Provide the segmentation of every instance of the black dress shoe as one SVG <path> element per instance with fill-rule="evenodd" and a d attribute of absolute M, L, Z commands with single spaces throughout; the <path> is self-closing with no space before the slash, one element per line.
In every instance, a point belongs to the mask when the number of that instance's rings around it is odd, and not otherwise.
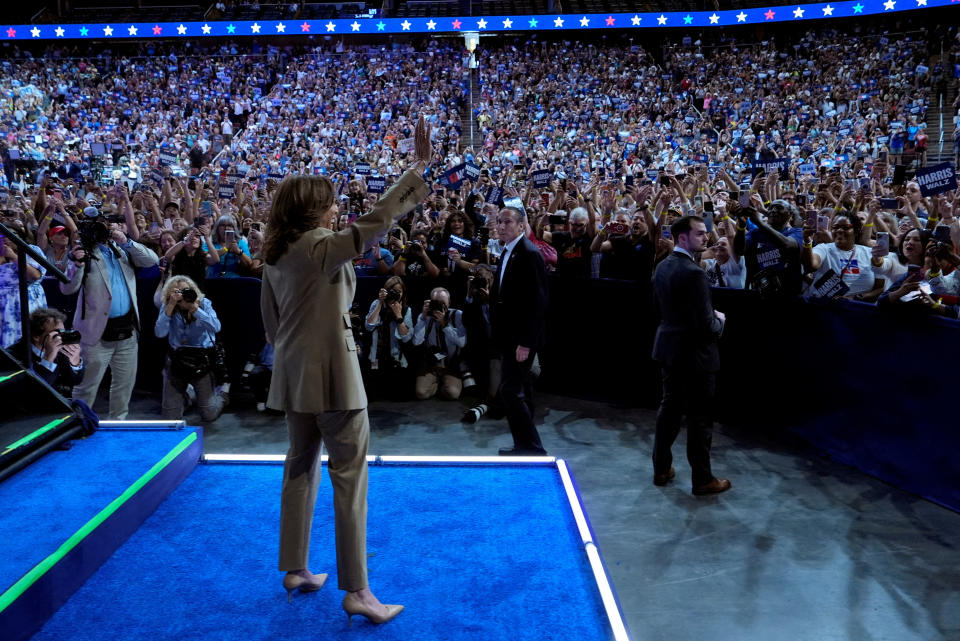
<path fill-rule="evenodd" d="M 510 448 L 500 448 L 498 452 L 500 456 L 546 456 L 547 454 L 545 450 L 538 450 L 526 448 L 519 448 L 514 447 Z"/>
<path fill-rule="evenodd" d="M 728 490 L 731 488 L 731 482 L 726 479 L 713 478 L 708 484 L 692 487 L 692 493 L 698 496 L 718 494 Z"/>
<path fill-rule="evenodd" d="M 654 474 L 653 481 L 654 485 L 659 486 L 665 486 L 668 482 L 674 478 L 676 474 L 673 466 L 671 466 L 668 472 L 664 474 Z"/>

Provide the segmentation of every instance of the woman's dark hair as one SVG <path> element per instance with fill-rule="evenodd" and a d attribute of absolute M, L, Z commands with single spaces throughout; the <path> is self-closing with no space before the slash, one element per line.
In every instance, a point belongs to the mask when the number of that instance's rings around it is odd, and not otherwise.
<path fill-rule="evenodd" d="M 926 252 L 926 248 L 930 240 L 931 236 L 930 232 L 924 229 L 918 227 L 914 227 L 910 229 L 901 237 L 897 247 L 897 255 L 901 264 L 907 264 L 907 259 L 903 251 L 903 246 L 908 235 L 914 231 L 919 232 L 921 247 L 921 265 Z"/>
<path fill-rule="evenodd" d="M 273 265 L 285 254 L 289 246 L 298 240 L 302 234 L 318 227 L 323 223 L 323 217 L 333 204 L 334 190 L 332 182 L 324 176 L 295 175 L 286 177 L 277 188 L 271 205 L 262 253 L 266 264 Z"/>
<path fill-rule="evenodd" d="M 482 194 L 476 193 L 471 193 L 467 198 L 464 207 L 464 211 L 475 227 L 479 226 L 480 222 L 476 212 L 477 208 L 477 202 L 482 204 L 483 200 Z"/>
<path fill-rule="evenodd" d="M 32 337 L 38 337 L 43 334 L 46 323 L 50 320 L 64 322 L 66 321 L 66 315 L 58 310 L 51 308 L 39 308 L 30 313 L 30 329 Z"/>
<path fill-rule="evenodd" d="M 464 230 L 463 237 L 467 239 L 472 239 L 474 234 L 474 224 L 470 217 L 459 210 L 450 212 L 445 222 L 442 234 L 444 238 L 448 238 L 451 234 L 450 228 L 452 220 L 456 217 L 458 217 L 462 219 L 464 223 Z"/>

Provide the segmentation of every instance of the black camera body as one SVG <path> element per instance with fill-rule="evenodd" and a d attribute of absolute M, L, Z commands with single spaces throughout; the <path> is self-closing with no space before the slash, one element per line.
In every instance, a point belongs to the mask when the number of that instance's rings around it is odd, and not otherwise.
<path fill-rule="evenodd" d="M 191 288 L 188 288 L 181 290 L 181 297 L 184 302 L 190 303 L 194 303 L 198 300 L 198 295 L 197 291 Z"/>
<path fill-rule="evenodd" d="M 400 303 L 402 300 L 402 294 L 398 292 L 392 290 L 388 290 L 385 299 L 385 303 L 389 304 L 396 303 Z"/>
<path fill-rule="evenodd" d="M 61 344 L 65 345 L 81 343 L 81 334 L 79 330 L 71 329 L 65 329 L 58 332 L 61 339 Z"/>
<path fill-rule="evenodd" d="M 445 304 L 441 301 L 435 300 L 429 300 L 429 312 L 438 312 L 446 313 L 447 309 Z"/>

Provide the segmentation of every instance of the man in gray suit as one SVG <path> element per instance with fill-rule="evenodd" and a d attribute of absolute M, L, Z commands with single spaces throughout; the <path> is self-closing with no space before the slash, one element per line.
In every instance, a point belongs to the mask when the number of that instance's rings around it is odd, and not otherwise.
<path fill-rule="evenodd" d="M 662 365 L 663 394 L 657 418 L 653 457 L 655 485 L 664 486 L 675 476 L 671 448 L 679 432 L 681 417 L 686 414 L 688 421 L 687 456 L 692 472 L 692 490 L 695 496 L 722 493 L 731 487 L 729 480 L 715 478 L 711 473 L 710 452 L 712 437 L 712 422 L 711 413 L 715 388 L 715 376 L 719 368 L 718 340 L 725 320 L 724 314 L 713 309 L 707 277 L 696 261 L 695 253 L 705 250 L 707 234 L 703 220 L 695 216 L 684 216 L 671 225 L 671 234 L 676 243 L 673 253 L 657 267 L 654 277 L 655 300 L 662 318 L 654 341 L 653 358 Z"/>
<path fill-rule="evenodd" d="M 63 294 L 79 293 L 72 327 L 80 331 L 85 370 L 82 382 L 73 389 L 73 398 L 82 400 L 92 407 L 100 384 L 108 366 L 112 368 L 109 407 L 109 419 L 125 419 L 136 376 L 140 320 L 137 303 L 135 267 L 149 267 L 157 264 L 159 258 L 152 250 L 128 238 L 124 223 L 106 221 L 94 206 L 84 209 L 85 225 L 90 227 L 89 252 L 82 248 L 75 249 L 66 273 L 71 282 L 59 284 Z"/>

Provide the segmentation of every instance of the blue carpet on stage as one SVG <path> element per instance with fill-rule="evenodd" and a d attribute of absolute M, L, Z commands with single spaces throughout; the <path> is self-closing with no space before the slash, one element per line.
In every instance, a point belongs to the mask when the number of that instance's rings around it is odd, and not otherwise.
<path fill-rule="evenodd" d="M 53 451 L 0 484 L 0 592 L 10 586 L 62 544 L 184 439 L 188 430 L 101 430 L 88 438 L 71 444 L 70 449 Z"/>
<path fill-rule="evenodd" d="M 296 594 L 289 605 L 276 566 L 282 465 L 209 464 L 200 466 L 34 637 L 35 641 L 214 639 L 282 639 L 367 638 L 380 640 L 610 639 L 610 628 L 555 467 L 372 466 L 370 470 L 368 545 L 370 586 L 385 603 L 404 603 L 407 609 L 386 626 L 375 626 L 358 616 L 350 629 L 340 605 L 343 594 L 337 587 L 331 489 L 325 467 L 313 528 L 311 570 L 331 574 L 326 587 L 314 594 Z"/>

